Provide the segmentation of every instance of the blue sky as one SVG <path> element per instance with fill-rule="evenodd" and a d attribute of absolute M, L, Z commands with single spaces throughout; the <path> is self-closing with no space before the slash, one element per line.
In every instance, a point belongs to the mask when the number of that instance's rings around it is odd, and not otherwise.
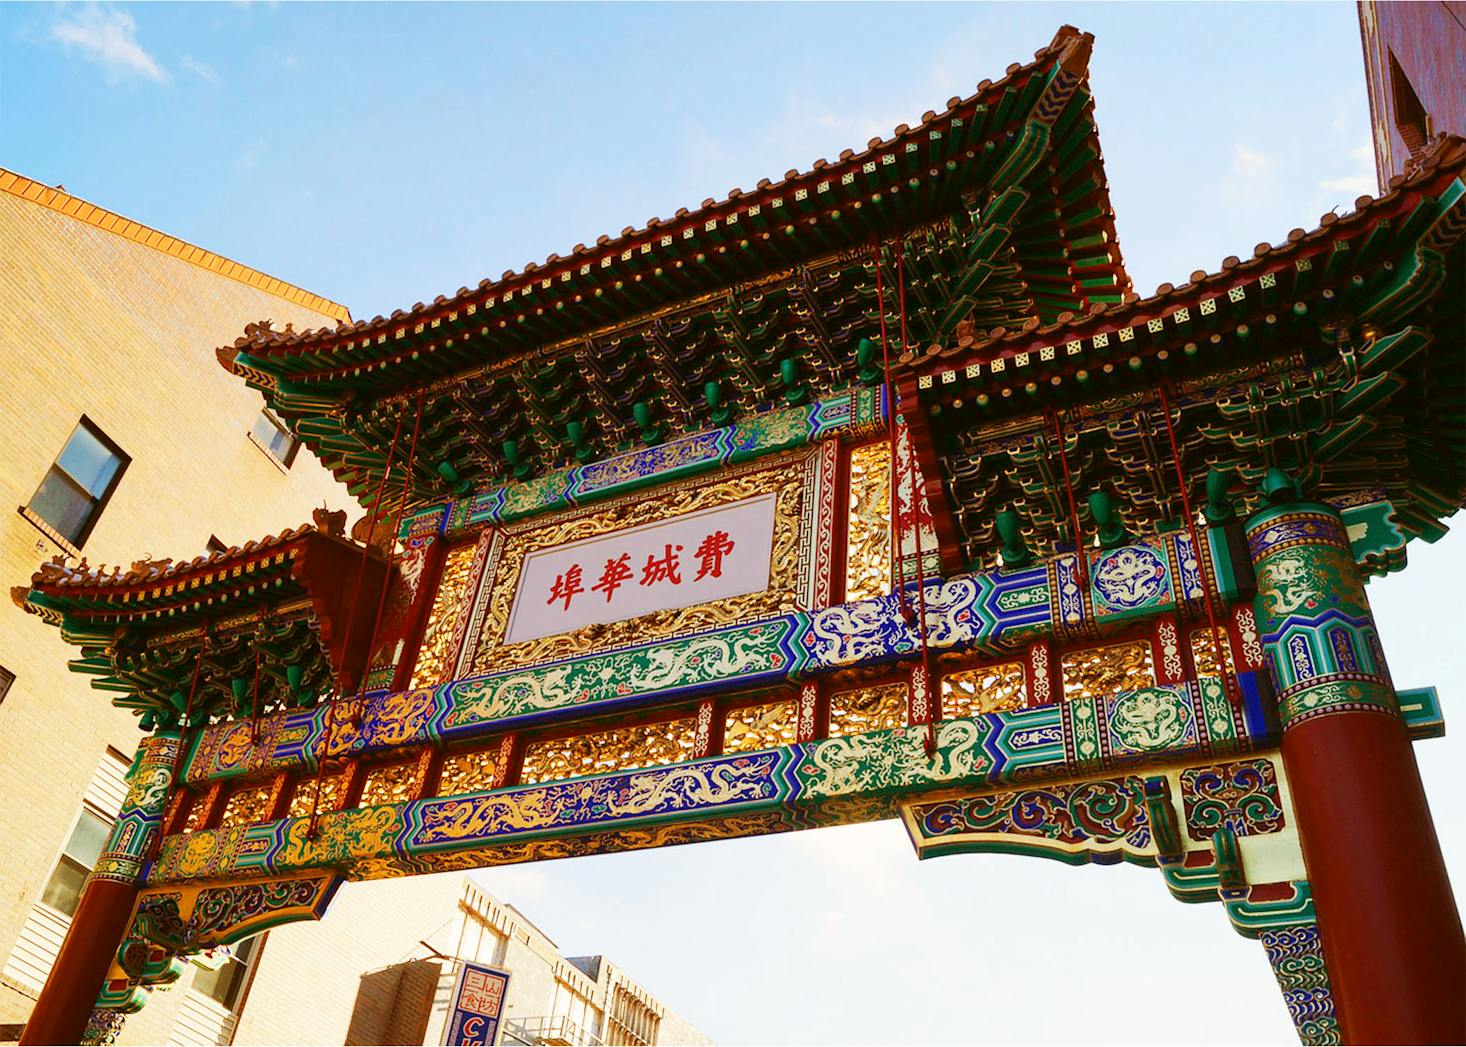
<path fill-rule="evenodd" d="M 1123 252 L 1141 294 L 1251 250 L 1375 190 L 1360 43 L 1353 3 L 1296 5 L 760 5 L 492 6 L 284 5 L 0 6 L 0 163 L 346 304 L 358 318 L 391 312 L 659 216 L 863 144 L 1028 58 L 1066 21 L 1097 34 L 1091 79 Z M 1232 933 L 1220 908 L 1174 903 L 1153 870 L 1079 867 L 994 855 L 915 862 L 899 825 L 882 824 L 488 871 L 485 886 L 521 906 L 569 952 L 606 952 L 721 1043 L 975 1042 L 1288 1043 L 1292 1032 L 1260 946 Z M 1410 571 L 1370 586 L 1398 684 L 1441 684 L 1448 715 L 1458 708 L 1466 667 L 1452 582 L 1466 576 L 1466 543 L 1454 534 L 1434 547 L 1412 546 Z M 1466 873 L 1466 813 L 1443 804 L 1466 793 L 1466 747 L 1450 737 L 1417 748 L 1450 865 Z"/>

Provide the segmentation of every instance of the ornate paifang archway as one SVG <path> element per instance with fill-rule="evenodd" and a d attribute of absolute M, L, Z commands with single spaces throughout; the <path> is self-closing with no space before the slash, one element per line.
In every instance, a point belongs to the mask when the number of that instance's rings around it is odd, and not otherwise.
<path fill-rule="evenodd" d="M 865 152 L 393 318 L 303 334 L 256 325 L 219 359 L 253 385 L 369 507 L 353 543 L 337 519 L 187 564 L 142 564 L 114 573 L 48 564 L 18 596 L 83 649 L 76 666 L 138 713 L 146 731 L 124 809 L 24 1040 L 50 1043 L 105 1035 L 187 956 L 287 920 L 319 918 L 339 882 L 901 818 L 920 857 L 990 851 L 1152 866 L 1181 901 L 1219 901 L 1236 931 L 1261 941 L 1304 1043 L 1448 1040 L 1460 1024 L 1461 932 L 1410 745 L 1443 730 L 1433 691 L 1395 692 L 1363 592 L 1364 577 L 1403 567 L 1407 538 L 1437 536 L 1466 491 L 1459 389 L 1466 145 L 1442 139 L 1409 183 L 1310 234 L 1142 302 L 1131 296 L 1115 242 L 1085 81 L 1090 38 L 1067 28 L 1029 64 Z"/>

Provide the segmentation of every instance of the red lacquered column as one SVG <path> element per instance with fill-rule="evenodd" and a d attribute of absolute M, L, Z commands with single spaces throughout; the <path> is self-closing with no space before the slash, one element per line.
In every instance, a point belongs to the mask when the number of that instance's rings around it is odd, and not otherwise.
<path fill-rule="evenodd" d="M 1248 520 L 1247 539 L 1257 576 L 1256 613 L 1268 666 L 1278 691 L 1282 747 L 1343 1042 L 1433 1044 L 1466 1042 L 1466 942 L 1410 741 L 1397 707 L 1380 643 L 1341 519 L 1329 506 L 1296 501 L 1264 510 Z"/>
<path fill-rule="evenodd" d="M 154 833 L 160 831 L 164 804 L 171 785 L 179 742 L 177 732 L 159 732 L 141 742 L 140 753 L 129 778 L 130 789 L 106 846 L 84 888 L 63 945 L 23 1031 L 19 1044 L 79 1044 L 113 959 L 121 946 L 138 892 L 143 864 Z"/>

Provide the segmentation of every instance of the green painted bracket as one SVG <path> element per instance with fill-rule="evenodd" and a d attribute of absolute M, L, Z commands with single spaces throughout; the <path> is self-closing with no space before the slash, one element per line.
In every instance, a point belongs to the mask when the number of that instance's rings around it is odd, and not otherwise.
<path fill-rule="evenodd" d="M 1444 717 L 1436 687 L 1431 687 L 1396 691 L 1396 699 L 1411 740 L 1417 740 L 1443 737 L 1445 733 Z"/>

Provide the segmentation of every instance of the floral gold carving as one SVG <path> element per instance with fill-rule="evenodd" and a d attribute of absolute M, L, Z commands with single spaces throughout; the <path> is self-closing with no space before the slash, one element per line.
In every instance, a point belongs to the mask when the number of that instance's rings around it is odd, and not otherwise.
<path fill-rule="evenodd" d="M 319 813 L 330 812 L 338 809 L 344 798 L 346 779 L 344 772 L 324 774 L 320 780 L 320 801 L 315 804 L 316 784 L 317 780 L 315 774 L 301 778 L 296 784 L 289 808 L 289 818 L 309 818 L 314 808 Z"/>
<path fill-rule="evenodd" d="M 968 718 L 982 713 L 1022 709 L 1026 702 L 1025 672 L 1022 662 L 1008 662 L 1000 664 L 960 670 L 946 674 L 941 680 L 941 704 L 943 719 Z"/>
<path fill-rule="evenodd" d="M 232 794 L 226 803 L 220 822 L 221 827 L 226 828 L 263 821 L 268 818 L 272 787 L 267 784 L 239 789 Z"/>
<path fill-rule="evenodd" d="M 744 707 L 730 711 L 725 720 L 723 749 L 724 753 L 743 752 L 790 745 L 797 741 L 798 699 L 789 699 L 783 701 Z"/>
<path fill-rule="evenodd" d="M 637 769 L 689 760 L 694 752 L 696 731 L 695 720 L 690 717 L 673 721 L 627 727 L 533 743 L 526 747 L 520 781 L 527 784 L 572 778 L 612 771 Z"/>
<path fill-rule="evenodd" d="M 476 550 L 476 542 L 469 541 L 450 548 L 447 552 L 441 577 L 431 608 L 411 681 L 411 688 L 436 685 L 451 678 L 453 650 L 456 623 L 466 597 Z"/>
<path fill-rule="evenodd" d="M 1062 669 L 1064 697 L 1066 701 L 1081 697 L 1103 697 L 1117 692 L 1153 687 L 1157 683 L 1150 644 L 1143 640 L 1069 652 L 1062 657 Z"/>
<path fill-rule="evenodd" d="M 365 807 L 396 803 L 404 803 L 415 799 L 421 784 L 422 770 L 420 760 L 375 766 L 367 772 L 364 781 L 359 806 Z"/>
<path fill-rule="evenodd" d="M 1195 668 L 1197 676 L 1219 676 L 1221 671 L 1218 666 L 1212 630 L 1208 627 L 1193 630 L 1190 634 L 1190 641 Z M 1218 629 L 1222 644 L 1223 660 L 1229 673 L 1236 673 L 1229 639 L 1224 629 Z"/>
<path fill-rule="evenodd" d="M 494 748 L 452 754 L 444 758 L 439 779 L 438 796 L 450 796 L 493 788 L 497 762 L 497 753 Z"/>
<path fill-rule="evenodd" d="M 847 527 L 845 601 L 873 599 L 891 592 L 891 547 L 889 487 L 891 464 L 889 443 L 877 442 L 852 449 L 849 459 L 849 502 Z"/>
<path fill-rule="evenodd" d="M 907 713 L 908 685 L 902 681 L 872 685 L 839 692 L 831 695 L 829 737 L 838 737 L 900 727 L 906 725 Z"/>

